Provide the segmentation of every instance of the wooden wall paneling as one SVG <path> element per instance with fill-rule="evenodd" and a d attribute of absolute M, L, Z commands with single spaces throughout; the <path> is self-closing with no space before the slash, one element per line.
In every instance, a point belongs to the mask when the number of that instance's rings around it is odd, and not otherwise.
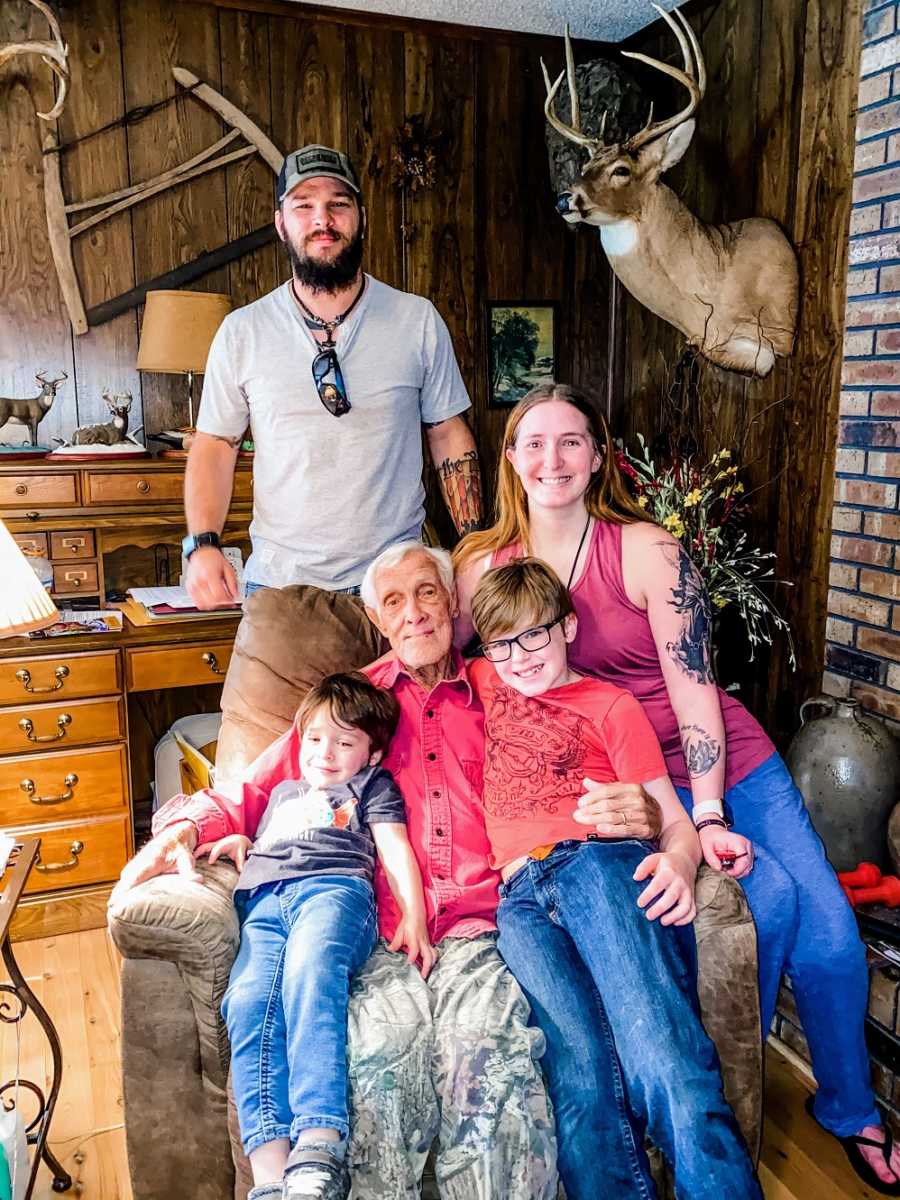
<path fill-rule="evenodd" d="M 104 126 L 124 115 L 124 96 L 118 0 L 90 0 L 62 11 L 63 31 L 69 47 L 71 82 L 66 107 L 59 122 L 63 144 Z M 72 411 L 72 425 L 108 421 L 111 416 L 101 393 L 108 387 L 113 393 L 130 391 L 134 398 L 128 424 L 133 431 L 143 424 L 140 377 L 135 366 L 137 351 L 137 316 L 132 310 L 74 339 L 77 388 L 77 414 Z M 86 308 L 125 292 L 135 285 L 130 211 L 118 213 L 73 241 L 73 258 Z M 120 126 L 92 137 L 61 153 L 64 196 L 69 204 L 106 194 L 130 184 L 125 128 Z"/>
<path fill-rule="evenodd" d="M 345 58 L 345 29 L 341 24 L 311 21 L 305 14 L 294 20 L 287 18 L 270 18 L 270 42 L 273 140 L 287 153 L 304 144 L 319 143 L 338 148 L 347 145 L 347 132 Z"/>
<path fill-rule="evenodd" d="M 854 126 L 861 38 L 861 0 L 807 0 L 803 58 L 802 108 L 799 122 L 797 189 L 792 234 L 801 251 L 802 279 L 800 325 L 793 367 L 793 387 L 785 418 L 792 455 L 791 468 L 780 480 L 779 559 L 797 584 L 786 597 L 786 609 L 794 629 L 798 660 L 797 674 L 789 673 L 782 645 L 777 646 L 768 683 L 779 732 L 796 727 L 796 702 L 819 690 L 823 664 L 836 439 L 837 433 L 854 149 Z"/>
<path fill-rule="evenodd" d="M 397 132 L 404 122 L 404 57 L 403 34 L 378 27 L 368 31 L 349 27 L 346 31 L 347 140 L 348 153 L 360 180 L 367 213 L 367 236 L 364 266 L 373 276 L 394 287 L 403 288 L 402 217 L 402 190 L 392 179 L 391 153 Z"/>
<path fill-rule="evenodd" d="M 480 364 L 475 261 L 475 138 L 477 59 L 476 47 L 469 41 L 448 37 L 427 37 L 416 31 L 405 34 L 405 106 L 408 117 L 422 115 L 426 132 L 443 134 L 438 157 L 436 186 L 405 198 L 406 250 L 406 289 L 431 298 L 447 323 L 463 378 L 477 406 Z M 454 538 L 453 528 L 441 504 L 434 499 L 439 493 L 431 467 L 426 468 L 426 484 L 430 499 L 429 512 L 444 545 Z"/>
<path fill-rule="evenodd" d="M 215 10 L 206 5 L 187 2 L 173 4 L 168 0 L 146 0 L 140 5 L 122 4 L 121 12 L 127 108 L 151 104 L 180 92 L 171 71 L 174 65 L 184 66 L 221 91 L 218 27 Z M 217 171 L 155 196 L 133 208 L 135 274 L 138 282 L 150 279 L 227 241 L 224 171 Z M 132 182 L 140 182 L 179 164 L 221 137 L 225 131 L 222 121 L 198 99 L 184 95 L 128 128 L 127 139 Z M 148 433 L 187 423 L 187 384 L 183 375 L 143 374 L 144 418 Z M 197 281 L 196 290 L 227 293 L 229 280 L 226 267 Z"/>
<path fill-rule="evenodd" d="M 53 107 L 53 75 L 37 55 L 17 56 L 0 71 L 0 161 L 2 172 L 0 191 L 0 394 L 26 397 L 37 395 L 40 385 L 35 382 L 35 372 L 67 372 L 69 377 L 58 391 L 54 405 L 37 430 L 41 444 L 52 444 L 52 437 L 61 437 L 75 413 L 75 378 L 71 329 L 58 285 L 48 238 L 43 196 L 42 142 L 47 133 L 55 130 L 55 123 L 42 122 L 35 114 Z M 47 39 L 47 22 L 40 13 L 22 0 L 0 5 L 0 43 Z M 26 427 L 8 424 L 0 428 L 0 441 L 16 445 L 29 437 Z"/>
<path fill-rule="evenodd" d="M 218 11 L 222 93 L 266 131 L 271 129 L 270 67 L 268 18 L 260 14 L 232 11 Z M 258 153 L 249 158 L 226 167 L 224 172 L 227 210 L 227 242 L 242 237 L 271 222 L 273 217 L 276 178 L 271 168 Z M 272 289 L 279 280 L 278 248 L 270 243 L 228 265 L 229 292 L 236 307 L 253 301 Z"/>

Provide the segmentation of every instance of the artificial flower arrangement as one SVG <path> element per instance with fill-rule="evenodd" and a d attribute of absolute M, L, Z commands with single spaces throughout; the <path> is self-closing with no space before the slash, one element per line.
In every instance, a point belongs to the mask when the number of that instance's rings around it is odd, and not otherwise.
<path fill-rule="evenodd" d="M 722 610 L 732 605 L 746 626 L 752 660 L 759 645 L 771 645 L 774 628 L 785 632 L 791 666 L 796 666 L 791 629 L 764 588 L 778 582 L 774 576 L 774 553 L 750 547 L 744 524 L 748 511 L 744 485 L 738 478 L 740 468 L 732 463 L 732 451 L 722 448 L 705 463 L 695 454 L 674 453 L 666 466 L 657 466 L 643 437 L 638 434 L 639 454 L 618 450 L 618 464 L 631 483 L 638 505 L 682 543 L 701 575 L 714 610 Z"/>

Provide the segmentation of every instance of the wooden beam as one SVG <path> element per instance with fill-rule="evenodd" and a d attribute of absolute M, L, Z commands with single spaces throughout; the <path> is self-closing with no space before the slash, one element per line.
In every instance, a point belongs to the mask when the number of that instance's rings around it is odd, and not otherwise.
<path fill-rule="evenodd" d="M 149 290 L 176 289 L 251 252 L 275 239 L 276 233 L 274 225 L 268 225 L 200 256 L 195 259 L 88 310 L 86 315 L 88 325 L 93 327 L 104 323 L 124 312 L 143 304 Z"/>

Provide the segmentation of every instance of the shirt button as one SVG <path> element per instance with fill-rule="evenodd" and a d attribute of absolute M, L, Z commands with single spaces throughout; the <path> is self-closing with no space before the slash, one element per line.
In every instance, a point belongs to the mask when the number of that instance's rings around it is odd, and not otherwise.
<path fill-rule="evenodd" d="M 430 709 L 426 711 L 426 716 L 429 718 L 433 718 L 434 714 L 434 709 Z"/>
<path fill-rule="evenodd" d="M 436 760 L 437 756 L 435 752 L 429 752 L 427 756 L 428 760 L 432 761 Z"/>
<path fill-rule="evenodd" d="M 445 914 L 446 912 L 446 907 L 445 905 L 441 905 L 438 910 L 439 915 L 440 914 Z"/>
<path fill-rule="evenodd" d="M 433 797 L 436 798 L 440 798 L 441 794 L 439 790 L 434 790 L 433 793 Z"/>
<path fill-rule="evenodd" d="M 441 837 L 445 836 L 444 835 L 442 828 L 438 827 L 435 831 L 436 836 Z"/>

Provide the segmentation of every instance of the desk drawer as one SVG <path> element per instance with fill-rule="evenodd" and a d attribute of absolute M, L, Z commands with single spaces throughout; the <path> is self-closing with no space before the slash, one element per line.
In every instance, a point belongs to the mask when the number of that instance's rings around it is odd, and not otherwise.
<path fill-rule="evenodd" d="M 13 538 L 16 543 L 26 554 L 49 558 L 48 547 L 48 535 L 44 532 L 32 534 L 14 534 Z"/>
<path fill-rule="evenodd" d="M 60 595 L 82 593 L 90 595 L 97 592 L 99 585 L 98 567 L 96 563 L 84 563 L 78 564 L 53 566 L 53 592 Z"/>
<path fill-rule="evenodd" d="M 230 641 L 211 641 L 190 646 L 133 650 L 126 650 L 126 675 L 129 691 L 144 691 L 219 682 L 223 681 L 231 657 L 233 645 Z"/>
<path fill-rule="evenodd" d="M 126 767 L 124 747 L 112 747 L 103 749 L 77 750 L 0 759 L 0 827 L 41 821 L 56 822 L 117 811 L 127 806 Z"/>
<path fill-rule="evenodd" d="M 75 560 L 79 559 L 92 558 L 95 553 L 95 542 L 94 533 L 88 529 L 84 531 L 56 532 L 50 533 L 50 557 L 56 560 L 70 559 Z"/>
<path fill-rule="evenodd" d="M 74 654 L 8 659 L 0 660 L 0 705 L 19 704 L 36 704 L 94 696 L 108 696 L 121 690 L 118 654 L 113 650 L 94 654 Z"/>
<path fill-rule="evenodd" d="M 184 491 L 184 472 L 136 472 L 128 472 L 103 474 L 98 472 L 89 474 L 87 480 L 88 495 L 87 499 L 89 504 L 128 503 L 139 504 L 149 502 L 182 501 Z"/>
<path fill-rule="evenodd" d="M 25 889 L 26 894 L 116 880 L 128 858 L 128 813 L 118 816 L 54 826 L 31 826 L 26 829 L 15 829 L 16 833 L 24 836 L 35 835 L 41 838 L 40 854 Z"/>
<path fill-rule="evenodd" d="M 54 505 L 74 505 L 77 500 L 76 478 L 74 474 L 42 474 L 29 472 L 21 475 L 8 475 L 0 477 L 0 506 L 32 508 Z"/>
<path fill-rule="evenodd" d="M 124 737 L 123 709 L 121 699 L 117 697 L 100 700 L 60 701 L 50 702 L 39 706 L 29 705 L 0 709 L 0 754 L 23 752 L 67 749 L 71 746 L 118 741 Z"/>

